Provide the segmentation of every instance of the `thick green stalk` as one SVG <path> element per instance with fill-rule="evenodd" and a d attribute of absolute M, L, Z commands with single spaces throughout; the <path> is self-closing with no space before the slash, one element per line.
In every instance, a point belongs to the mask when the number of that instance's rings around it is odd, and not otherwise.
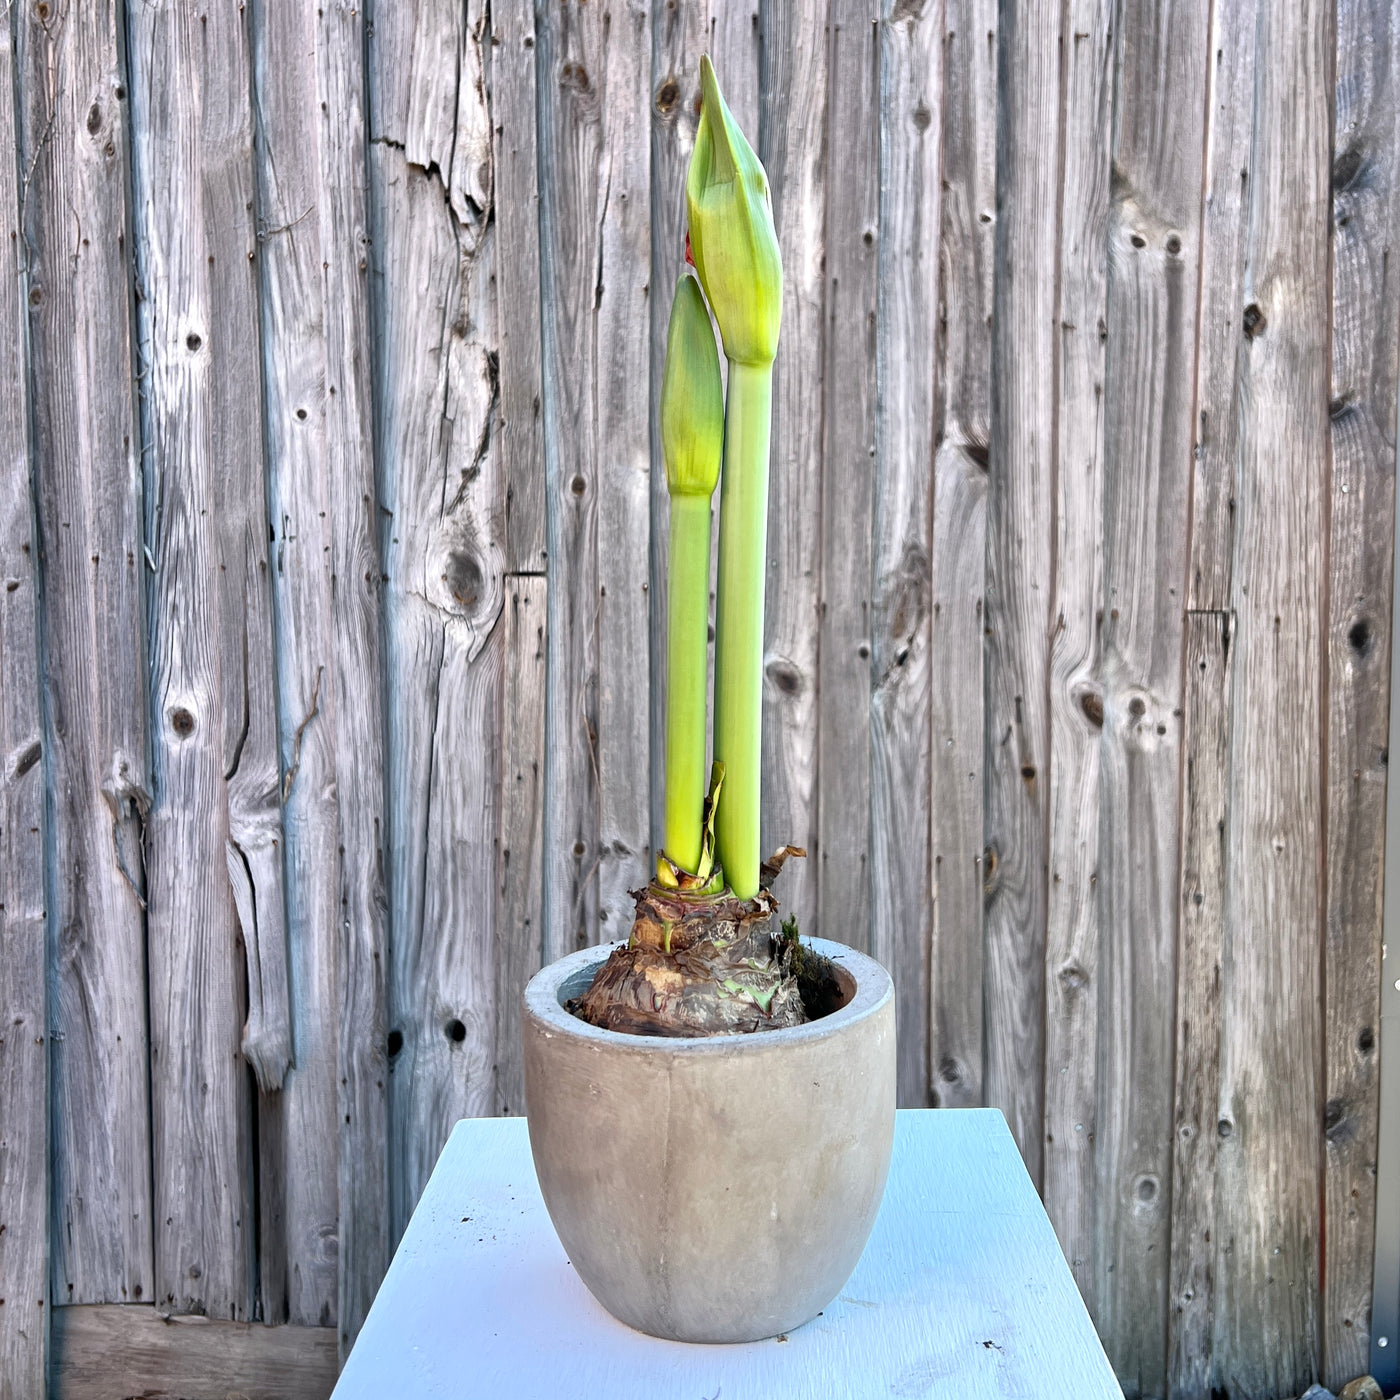
<path fill-rule="evenodd" d="M 708 776 L 706 761 L 706 709 L 711 510 L 709 495 L 674 494 L 670 498 L 666 712 L 665 853 L 686 871 L 696 872 L 701 857 L 703 812 Z"/>
<path fill-rule="evenodd" d="M 714 755 L 724 766 L 724 791 L 716 813 L 716 849 L 728 885 L 738 898 L 752 898 L 759 892 L 762 673 L 766 539 L 772 363 L 746 364 L 730 361 L 727 395 L 717 591 Z"/>

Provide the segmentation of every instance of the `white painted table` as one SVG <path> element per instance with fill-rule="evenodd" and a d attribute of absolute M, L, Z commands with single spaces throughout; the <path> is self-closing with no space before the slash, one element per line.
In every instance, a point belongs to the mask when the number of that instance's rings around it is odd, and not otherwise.
<path fill-rule="evenodd" d="M 564 1397 L 652 1400 L 831 1400 L 837 1397 L 1043 1397 L 1064 1400 L 1121 1400 L 1121 1394 L 1003 1118 L 996 1110 L 900 1111 L 889 1184 L 870 1242 L 845 1290 L 823 1315 L 783 1339 L 740 1345 L 704 1346 L 660 1341 L 630 1330 L 596 1303 L 570 1267 L 541 1201 L 522 1119 L 479 1119 L 456 1124 L 335 1389 L 333 1400 L 468 1400 L 560 1400 Z"/>

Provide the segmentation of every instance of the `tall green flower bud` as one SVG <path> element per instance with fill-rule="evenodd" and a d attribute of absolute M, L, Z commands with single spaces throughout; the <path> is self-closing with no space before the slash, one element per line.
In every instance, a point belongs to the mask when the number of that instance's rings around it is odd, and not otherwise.
<path fill-rule="evenodd" d="M 683 274 L 677 285 L 671 313 L 660 408 L 662 443 L 670 502 L 665 815 L 665 853 L 657 867 L 662 876 L 668 873 L 665 858 L 694 875 L 701 869 L 706 779 L 706 719 L 708 612 L 710 569 L 710 501 L 719 477 L 724 428 L 723 392 L 714 332 L 698 282 Z"/>
<path fill-rule="evenodd" d="M 707 54 L 701 60 L 703 102 L 686 188 L 691 250 L 697 272 L 716 320 L 728 360 L 747 365 L 770 365 L 775 356 L 781 319 L 782 269 L 765 170 L 726 105 Z"/>
<path fill-rule="evenodd" d="M 722 380 L 712 325 L 699 284 L 685 273 L 678 279 L 670 318 L 660 407 L 662 444 L 670 496 L 703 496 L 708 502 L 718 482 L 723 443 L 724 415 Z"/>
<path fill-rule="evenodd" d="M 781 319 L 782 270 L 765 171 L 726 107 L 708 57 L 701 57 L 703 105 L 686 185 L 691 253 L 729 358 L 717 593 L 714 758 L 724 771 L 724 790 L 715 815 L 715 852 L 731 891 L 744 900 L 759 892 L 761 729 L 766 532 L 772 375 Z"/>

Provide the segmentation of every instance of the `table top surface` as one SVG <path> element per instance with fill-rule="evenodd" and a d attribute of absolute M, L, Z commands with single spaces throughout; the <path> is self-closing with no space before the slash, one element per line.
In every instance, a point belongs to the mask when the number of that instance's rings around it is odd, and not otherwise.
<path fill-rule="evenodd" d="M 457 1123 L 416 1210 L 335 1390 L 333 1400 L 491 1397 L 514 1400 L 604 1397 L 620 1400 L 828 1400 L 832 1397 L 1074 1397 L 1078 1400 L 1121 1400 L 1121 1394 L 1005 1121 L 996 1110 L 900 1110 L 888 1186 L 870 1241 L 847 1286 L 822 1315 L 783 1338 L 741 1345 L 697 1346 L 651 1339 L 616 1321 L 591 1297 L 565 1256 L 542 1202 L 523 1119 L 471 1119 Z"/>

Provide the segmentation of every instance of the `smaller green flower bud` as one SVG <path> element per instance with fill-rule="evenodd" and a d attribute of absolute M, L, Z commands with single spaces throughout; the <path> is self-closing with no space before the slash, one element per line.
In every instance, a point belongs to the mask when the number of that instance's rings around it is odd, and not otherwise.
<path fill-rule="evenodd" d="M 765 366 L 774 360 L 780 327 L 782 292 L 781 259 L 772 216 L 769 186 L 765 170 L 726 105 L 707 54 L 701 57 L 702 107 L 686 188 L 691 248 L 695 266 L 731 362 Z"/>
<path fill-rule="evenodd" d="M 710 497 L 716 488 L 720 468 L 724 428 L 723 392 L 714 332 L 699 284 L 685 273 L 678 280 L 669 321 L 667 351 L 660 406 L 662 443 L 669 494 Z"/>

